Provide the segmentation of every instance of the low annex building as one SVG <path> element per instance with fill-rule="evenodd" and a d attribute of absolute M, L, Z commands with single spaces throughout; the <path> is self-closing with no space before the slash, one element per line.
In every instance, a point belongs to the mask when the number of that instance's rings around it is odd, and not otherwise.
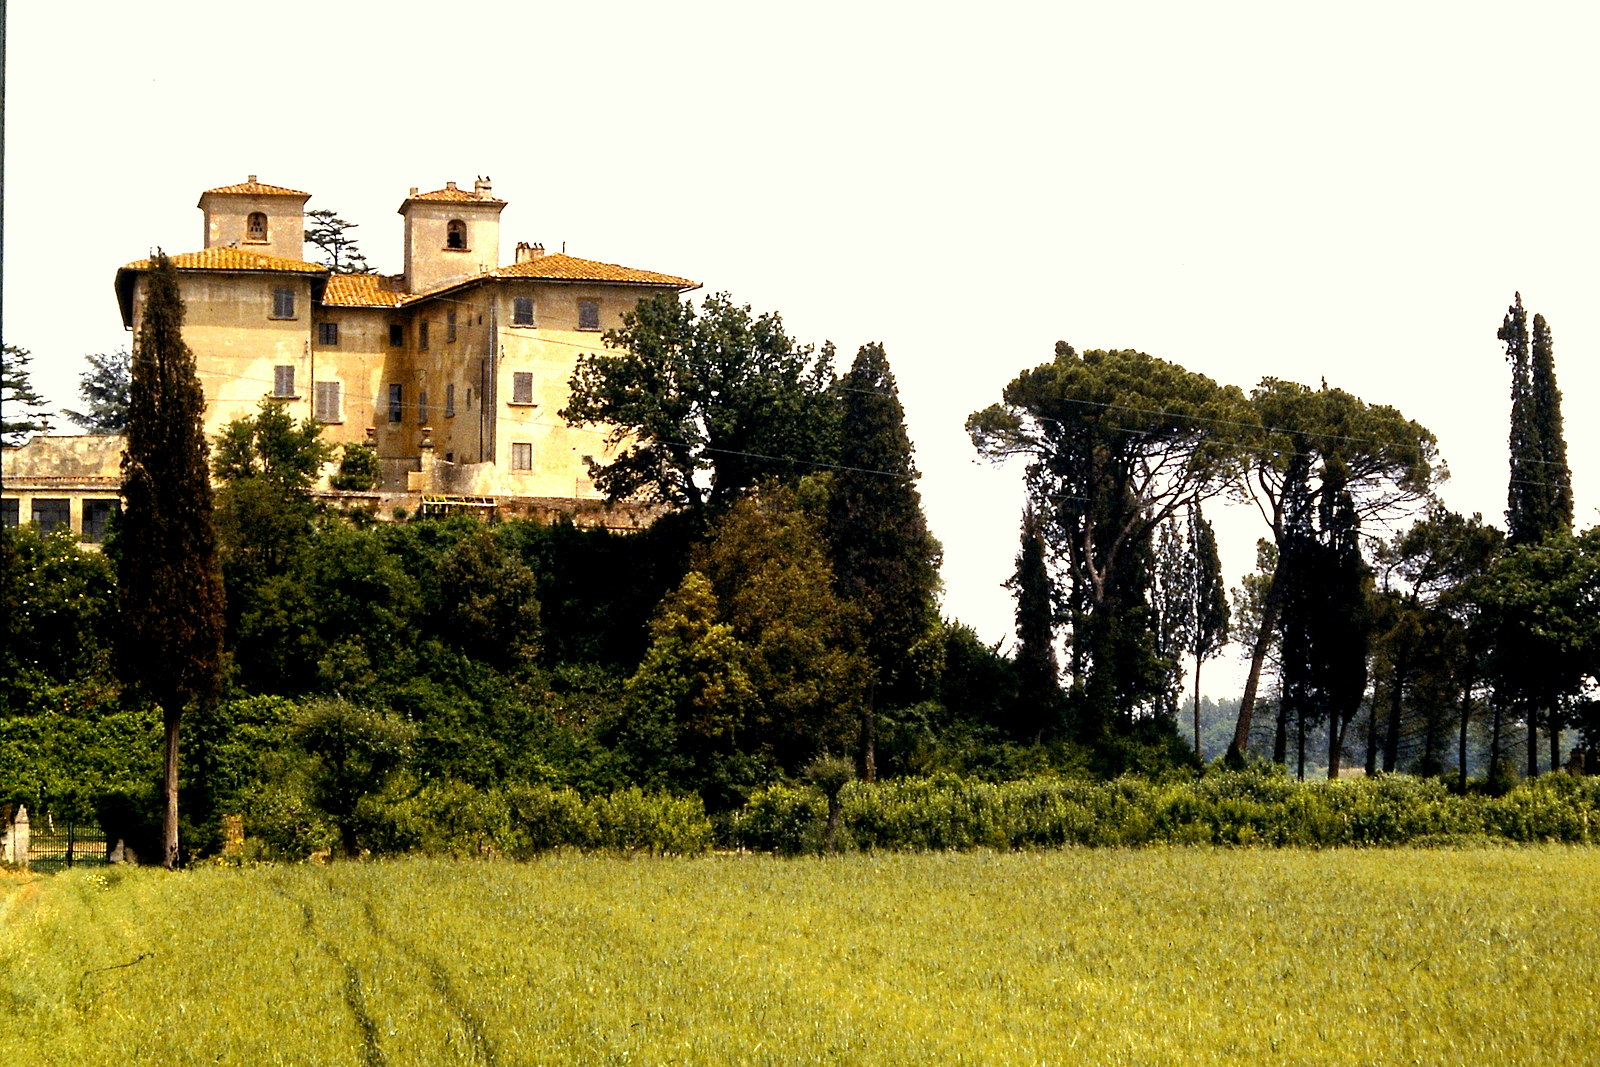
<path fill-rule="evenodd" d="M 512 263 L 500 264 L 500 214 L 506 206 L 483 177 L 466 190 L 451 182 L 429 193 L 412 188 L 399 206 L 404 228 L 404 271 L 397 275 L 335 273 L 304 258 L 305 205 L 310 193 L 260 182 L 253 174 L 243 183 L 205 190 L 197 204 L 204 216 L 204 248 L 172 256 L 186 308 L 184 338 L 193 351 L 206 402 L 205 430 L 212 439 L 228 422 L 255 414 L 263 397 L 283 401 L 292 415 L 322 422 L 324 441 L 375 445 L 383 472 L 373 500 L 384 511 L 493 507 L 504 514 L 572 514 L 580 520 L 630 527 L 648 518 L 635 508 L 607 509 L 590 480 L 586 460 L 606 455 L 603 430 L 571 428 L 559 417 L 579 355 L 601 349 L 601 336 L 642 298 L 697 289 L 700 284 L 678 276 L 546 252 L 540 244 L 518 243 Z M 12 481 L 48 477 L 63 449 L 87 455 L 80 438 L 38 438 L 5 456 L 6 522 L 29 521 Z M 151 261 L 138 259 L 116 271 L 115 290 L 125 328 L 138 331 Z M 86 531 L 82 488 L 60 484 L 73 531 Z M 91 473 L 80 461 L 72 469 L 74 479 L 117 477 L 116 459 L 103 447 L 110 468 Z M 29 485 L 28 511 L 37 511 L 38 488 Z"/>

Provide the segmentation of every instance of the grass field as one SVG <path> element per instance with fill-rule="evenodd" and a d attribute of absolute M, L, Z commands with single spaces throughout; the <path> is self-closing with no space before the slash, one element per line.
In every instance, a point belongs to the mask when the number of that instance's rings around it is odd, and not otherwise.
<path fill-rule="evenodd" d="M 0 881 L 0 1064 L 647 1064 L 690 1063 L 1584 1064 L 1600 1062 L 1600 849 L 1549 847 L 1476 851 L 1080 850 L 1036 853 L 860 854 L 822 861 L 722 855 L 690 860 L 558 855 L 526 863 L 429 860 L 164 872 L 104 868 Z"/>

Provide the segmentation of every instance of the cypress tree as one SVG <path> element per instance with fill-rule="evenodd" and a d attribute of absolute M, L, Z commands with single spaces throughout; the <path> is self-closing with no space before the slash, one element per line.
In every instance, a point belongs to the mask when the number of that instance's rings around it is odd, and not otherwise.
<path fill-rule="evenodd" d="M 1230 611 L 1215 534 L 1209 521 L 1204 518 L 1200 507 L 1197 503 L 1190 509 L 1188 517 L 1188 538 L 1194 569 L 1195 623 L 1188 652 L 1194 657 L 1194 731 L 1196 758 L 1203 758 L 1200 745 L 1200 674 L 1203 661 L 1216 655 L 1227 642 L 1230 629 Z"/>
<path fill-rule="evenodd" d="M 1030 506 L 1024 512 L 1020 544 L 1015 573 L 1009 584 L 1017 600 L 1016 615 L 1018 646 L 1015 662 L 1018 682 L 1018 712 L 1013 718 L 1015 734 L 1037 742 L 1056 721 L 1060 700 L 1059 676 L 1054 647 L 1054 614 L 1051 601 L 1051 585 L 1045 562 L 1045 543 L 1040 521 Z"/>
<path fill-rule="evenodd" d="M 902 697 L 909 681 L 904 670 L 913 648 L 936 630 L 938 619 L 935 599 L 939 586 L 940 545 L 929 532 L 916 485 L 917 472 L 896 384 L 882 345 L 874 343 L 862 346 L 848 373 L 837 386 L 841 400 L 840 470 L 835 475 L 829 501 L 829 529 L 835 589 L 863 616 L 865 651 L 874 671 L 863 714 L 861 741 L 862 771 L 869 781 L 875 777 L 875 708 L 883 697 Z"/>
<path fill-rule="evenodd" d="M 127 445 L 122 464 L 123 513 L 118 571 L 121 631 L 118 652 L 119 677 L 161 708 L 164 727 L 164 865 L 170 868 L 178 863 L 178 743 L 180 718 L 188 704 L 213 695 L 219 675 L 223 621 L 223 595 L 216 557 L 206 443 L 203 431 L 204 397 L 196 375 L 194 357 L 181 336 L 184 311 L 175 268 L 165 255 L 158 253 L 148 275 L 143 318 L 134 346 L 127 427 Z"/>
<path fill-rule="evenodd" d="M 1496 336 L 1505 344 L 1512 371 L 1509 484 L 1507 514 L 1508 548 L 1537 543 L 1554 534 L 1570 534 L 1573 516 L 1571 475 L 1567 460 L 1560 392 L 1555 377 L 1552 334 L 1543 315 L 1534 315 L 1531 350 L 1526 312 L 1518 292 Z M 1539 695 L 1541 688 L 1536 676 L 1500 679 L 1501 692 L 1521 692 L 1528 729 L 1527 772 L 1530 778 L 1538 773 L 1537 732 L 1539 704 L 1545 704 L 1551 738 L 1551 769 L 1559 765 L 1561 712 L 1556 695 Z M 1538 666 L 1519 656 L 1502 654 L 1499 659 L 1511 672 L 1538 672 Z M 1498 635 L 1500 643 L 1517 641 L 1515 633 Z"/>

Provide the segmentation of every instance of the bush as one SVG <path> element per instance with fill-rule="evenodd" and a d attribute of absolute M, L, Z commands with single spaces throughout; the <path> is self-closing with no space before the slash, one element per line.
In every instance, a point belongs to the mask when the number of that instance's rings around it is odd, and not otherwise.
<path fill-rule="evenodd" d="M 594 799 L 590 802 L 598 829 L 596 843 L 599 847 L 629 851 L 647 851 L 654 854 L 697 854 L 710 850 L 713 830 L 699 796 L 674 796 L 666 794 L 645 794 L 636 787 Z"/>
<path fill-rule="evenodd" d="M 789 855 L 821 851 L 828 814 L 828 802 L 816 787 L 799 787 L 779 784 L 754 792 L 742 810 L 736 813 L 732 825 L 733 843 L 743 848 Z"/>

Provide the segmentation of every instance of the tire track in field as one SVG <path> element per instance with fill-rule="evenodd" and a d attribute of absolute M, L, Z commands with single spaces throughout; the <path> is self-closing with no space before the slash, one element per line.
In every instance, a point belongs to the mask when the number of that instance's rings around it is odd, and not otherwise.
<path fill-rule="evenodd" d="M 428 975 L 430 984 L 449 1010 L 460 1022 L 468 1037 L 472 1061 L 487 1067 L 497 1067 L 498 1061 L 494 1047 L 486 1035 L 481 1018 L 472 1010 L 444 967 L 433 957 L 414 947 L 382 925 L 370 900 L 362 899 L 362 907 L 368 926 L 379 939 L 388 943 L 402 956 L 420 965 Z"/>
<path fill-rule="evenodd" d="M 343 995 L 347 1006 L 354 1018 L 361 1035 L 361 1053 L 364 1067 L 386 1067 L 386 1061 L 379 1043 L 378 1027 L 366 1005 L 361 981 L 355 967 L 330 943 L 318 937 L 315 931 L 315 919 L 314 910 L 310 902 L 295 897 L 280 885 L 272 884 L 272 891 L 298 907 L 302 913 L 304 930 L 317 947 L 339 965 L 345 976 Z"/>

